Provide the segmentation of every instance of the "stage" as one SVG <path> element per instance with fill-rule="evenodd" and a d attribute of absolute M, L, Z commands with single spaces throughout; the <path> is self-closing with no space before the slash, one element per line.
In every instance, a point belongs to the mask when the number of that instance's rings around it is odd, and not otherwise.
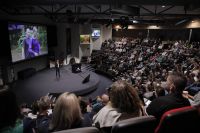
<path fill-rule="evenodd" d="M 66 65 L 68 66 L 63 66 L 60 70 L 61 77 L 60 78 L 56 78 L 56 73 L 55 68 L 46 69 L 38 72 L 32 76 L 26 79 L 16 81 L 13 85 L 14 92 L 16 93 L 18 100 L 19 104 L 24 102 L 28 103 L 32 103 L 33 101 L 32 97 L 36 100 L 45 95 L 48 93 L 53 94 L 59 94 L 67 91 L 68 92 L 72 92 L 78 95 L 83 95 L 87 94 L 92 91 L 94 91 L 97 87 L 100 81 L 99 76 L 91 70 L 91 69 L 89 65 L 83 65 L 81 66 L 82 72 L 78 73 L 72 73 L 71 66 L 72 65 Z M 83 81 L 89 74 L 90 76 L 89 81 L 85 83 L 82 83 Z"/>

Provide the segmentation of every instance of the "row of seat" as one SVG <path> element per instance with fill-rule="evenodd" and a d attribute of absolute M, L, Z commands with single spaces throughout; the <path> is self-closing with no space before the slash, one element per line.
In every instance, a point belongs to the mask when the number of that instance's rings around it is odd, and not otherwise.
<path fill-rule="evenodd" d="M 191 106 L 187 106 L 189 107 L 185 107 L 171 110 L 163 114 L 163 115 L 158 125 L 155 116 L 145 116 L 133 118 L 117 122 L 116 124 L 111 127 L 111 133 L 133 133 L 131 132 L 138 133 L 171 133 L 175 132 L 186 133 L 194 133 L 199 132 L 199 130 L 198 126 L 200 126 L 200 111 L 199 113 L 200 108 L 193 107 Z M 81 128 L 66 130 L 60 131 L 54 133 L 98 133 L 101 131 L 94 127 L 87 127 L 85 128 Z"/>

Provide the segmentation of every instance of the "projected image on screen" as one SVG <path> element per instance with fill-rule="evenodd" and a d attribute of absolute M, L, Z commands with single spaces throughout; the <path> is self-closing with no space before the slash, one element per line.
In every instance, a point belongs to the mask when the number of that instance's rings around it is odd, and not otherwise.
<path fill-rule="evenodd" d="M 26 24 L 22 24 L 10 23 L 8 24 L 9 36 L 10 44 L 11 46 L 12 62 L 33 58 L 38 56 L 43 55 L 48 53 L 47 42 L 47 30 L 45 26 L 32 25 Z"/>
<path fill-rule="evenodd" d="M 93 29 L 92 32 L 92 37 L 100 37 L 100 29 Z"/>
<path fill-rule="evenodd" d="M 90 35 L 80 35 L 80 44 L 90 44 Z"/>

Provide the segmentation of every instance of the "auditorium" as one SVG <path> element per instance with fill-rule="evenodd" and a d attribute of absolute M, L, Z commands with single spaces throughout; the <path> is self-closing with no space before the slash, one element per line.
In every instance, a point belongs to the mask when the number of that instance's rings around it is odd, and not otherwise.
<path fill-rule="evenodd" d="M 0 119 L 0 133 L 122 133 L 171 133 L 175 132 L 186 133 L 194 133 L 199 132 L 200 116 L 200 0 L 14 0 L 0 0 L 0 7 Z"/>

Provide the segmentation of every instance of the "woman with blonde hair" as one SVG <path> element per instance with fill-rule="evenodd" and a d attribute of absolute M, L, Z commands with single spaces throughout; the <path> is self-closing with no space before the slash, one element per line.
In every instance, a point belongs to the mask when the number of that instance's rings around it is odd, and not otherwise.
<path fill-rule="evenodd" d="M 68 129 L 81 127 L 86 126 L 81 123 L 84 123 L 83 120 L 79 103 L 79 101 L 76 95 L 72 93 L 66 92 L 61 95 L 60 95 L 55 104 L 54 110 L 52 116 L 52 120 L 50 123 L 49 127 L 50 131 L 57 131 L 64 130 Z M 88 126 L 90 126 L 89 124 Z"/>

